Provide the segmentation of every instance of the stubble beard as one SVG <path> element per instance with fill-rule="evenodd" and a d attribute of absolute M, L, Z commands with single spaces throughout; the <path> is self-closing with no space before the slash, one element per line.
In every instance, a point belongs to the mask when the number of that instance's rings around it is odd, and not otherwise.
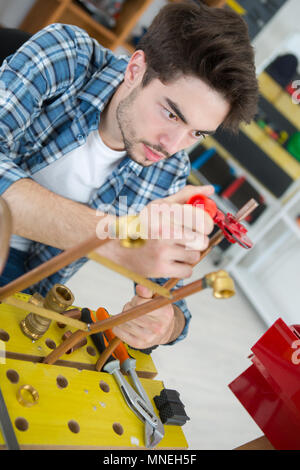
<path fill-rule="evenodd" d="M 131 159 L 143 166 L 149 166 L 153 163 L 145 159 L 143 159 L 136 154 L 136 149 L 138 149 L 138 144 L 142 149 L 142 144 L 143 144 L 161 153 L 165 154 L 166 157 L 170 157 L 166 153 L 161 147 L 157 145 L 153 145 L 145 140 L 139 140 L 136 135 L 135 131 L 132 124 L 132 117 L 134 112 L 132 106 L 140 90 L 140 87 L 136 87 L 127 97 L 120 101 L 117 107 L 116 112 L 116 117 L 120 132 L 124 143 L 124 147 L 126 152 Z"/>
<path fill-rule="evenodd" d="M 136 134 L 132 126 L 132 119 L 129 117 L 132 116 L 132 106 L 138 94 L 138 88 L 135 88 L 127 97 L 120 101 L 117 107 L 116 112 L 116 117 L 120 132 L 122 136 L 123 141 L 125 150 L 129 157 L 135 161 L 137 161 L 137 157 L 135 157 L 134 147 L 139 143 L 136 138 Z"/>

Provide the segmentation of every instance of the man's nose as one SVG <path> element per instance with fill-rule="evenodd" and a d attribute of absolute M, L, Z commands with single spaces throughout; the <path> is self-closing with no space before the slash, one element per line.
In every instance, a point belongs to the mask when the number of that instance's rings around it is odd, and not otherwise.
<path fill-rule="evenodd" d="M 160 134 L 159 139 L 159 143 L 169 155 L 172 155 L 185 147 L 186 139 L 187 141 L 186 131 L 180 130 L 176 129 L 178 130 L 167 131 Z"/>

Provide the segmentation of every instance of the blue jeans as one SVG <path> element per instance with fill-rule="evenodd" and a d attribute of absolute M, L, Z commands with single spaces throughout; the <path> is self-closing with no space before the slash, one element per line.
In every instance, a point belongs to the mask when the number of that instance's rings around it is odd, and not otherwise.
<path fill-rule="evenodd" d="M 28 256 L 28 253 L 23 251 L 12 248 L 10 248 L 8 258 L 5 267 L 3 271 L 0 275 L 0 286 L 3 286 L 15 279 L 26 273 L 25 262 Z M 31 293 L 26 289 L 22 292 L 27 293 Z"/>

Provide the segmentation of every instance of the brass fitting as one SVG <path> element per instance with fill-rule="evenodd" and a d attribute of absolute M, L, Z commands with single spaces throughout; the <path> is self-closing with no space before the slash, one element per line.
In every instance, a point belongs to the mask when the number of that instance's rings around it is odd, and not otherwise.
<path fill-rule="evenodd" d="M 61 284 L 55 284 L 47 294 L 44 299 L 39 293 L 35 293 L 28 302 L 44 308 L 52 310 L 56 312 L 61 313 L 73 304 L 74 300 L 74 296 L 70 290 L 65 286 Z M 50 326 L 51 320 L 31 312 L 20 322 L 21 329 L 26 336 L 35 341 L 43 336 Z"/>
<path fill-rule="evenodd" d="M 38 403 L 39 399 L 39 395 L 37 390 L 32 386 L 28 384 L 27 384 L 20 387 L 17 392 L 17 399 L 19 403 L 23 406 L 28 407 L 30 407 Z"/>
<path fill-rule="evenodd" d="M 35 340 L 39 339 L 47 330 L 50 324 L 50 320 L 33 313 L 29 313 L 20 323 L 20 327 L 24 334 L 30 338 L 30 339 Z M 34 293 L 27 304 L 33 304 L 40 307 L 44 307 L 44 298 L 38 293 Z"/>
<path fill-rule="evenodd" d="M 230 298 L 235 294 L 235 290 L 234 283 L 232 279 L 226 271 L 222 270 L 210 273 L 205 276 L 205 280 L 208 286 L 213 288 L 213 293 L 214 297 L 221 299 L 222 298 Z"/>
<path fill-rule="evenodd" d="M 118 218 L 116 222 L 115 229 L 115 236 L 120 239 L 120 242 L 123 247 L 130 248 L 134 248 L 142 246 L 147 241 L 140 235 L 146 235 L 141 233 L 142 228 L 138 215 L 133 216 L 123 216 Z"/>

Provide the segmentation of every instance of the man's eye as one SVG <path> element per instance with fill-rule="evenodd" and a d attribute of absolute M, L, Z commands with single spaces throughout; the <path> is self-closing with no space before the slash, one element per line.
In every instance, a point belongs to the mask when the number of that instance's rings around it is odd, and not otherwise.
<path fill-rule="evenodd" d="M 168 119 L 172 120 L 177 121 L 177 119 L 178 119 L 176 115 L 170 111 L 168 109 L 164 108 L 164 112 Z"/>
<path fill-rule="evenodd" d="M 194 130 L 193 135 L 196 139 L 205 139 L 206 135 L 204 134 L 200 131 L 195 131 Z"/>

